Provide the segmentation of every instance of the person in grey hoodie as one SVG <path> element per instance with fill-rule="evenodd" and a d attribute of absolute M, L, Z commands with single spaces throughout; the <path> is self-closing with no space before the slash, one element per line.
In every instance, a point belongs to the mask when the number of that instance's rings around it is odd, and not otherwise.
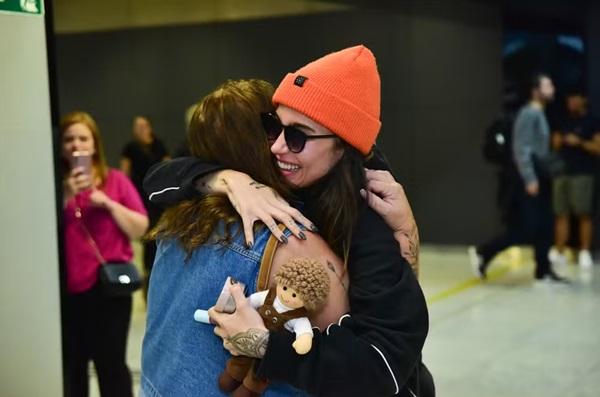
<path fill-rule="evenodd" d="M 503 234 L 476 247 L 469 247 L 469 256 L 474 270 L 480 278 L 485 278 L 487 269 L 492 259 L 501 251 L 510 246 L 520 244 L 530 244 L 534 245 L 536 266 L 535 279 L 540 281 L 544 280 L 562 282 L 566 281 L 551 269 L 548 253 L 552 244 L 553 220 L 551 205 L 551 163 L 547 161 L 550 153 L 550 129 L 544 111 L 546 104 L 554 98 L 555 89 L 551 78 L 545 74 L 536 74 L 531 81 L 529 100 L 519 111 L 513 127 L 512 150 L 513 170 L 516 187 L 514 220 Z"/>

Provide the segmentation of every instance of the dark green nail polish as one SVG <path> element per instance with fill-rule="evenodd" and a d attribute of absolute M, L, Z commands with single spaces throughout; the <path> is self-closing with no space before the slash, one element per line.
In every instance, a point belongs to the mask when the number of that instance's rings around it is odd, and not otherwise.
<path fill-rule="evenodd" d="M 301 233 L 300 231 L 299 236 L 302 240 L 307 240 L 307 239 L 306 235 L 302 232 Z"/>
<path fill-rule="evenodd" d="M 314 232 L 318 232 L 318 227 L 317 229 L 316 225 L 312 224 L 310 227 L 310 229 Z"/>
<path fill-rule="evenodd" d="M 288 242 L 288 238 L 286 236 L 282 236 L 281 238 L 281 242 L 285 244 L 289 243 Z"/>

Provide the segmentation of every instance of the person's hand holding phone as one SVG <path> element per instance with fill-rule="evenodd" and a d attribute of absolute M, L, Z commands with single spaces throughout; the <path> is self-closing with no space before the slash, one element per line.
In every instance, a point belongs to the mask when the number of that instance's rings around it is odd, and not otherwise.
<path fill-rule="evenodd" d="M 91 168 L 91 155 L 87 152 L 76 152 L 78 151 L 72 153 L 71 160 L 71 170 L 66 180 L 66 187 L 68 190 L 67 194 L 75 195 L 92 187 L 93 184 Z"/>

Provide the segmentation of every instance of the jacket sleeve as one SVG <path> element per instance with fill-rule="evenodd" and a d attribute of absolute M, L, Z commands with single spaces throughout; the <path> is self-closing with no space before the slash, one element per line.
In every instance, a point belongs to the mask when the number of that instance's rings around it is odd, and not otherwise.
<path fill-rule="evenodd" d="M 522 111 L 517 118 L 514 126 L 512 148 L 514 160 L 519 173 L 526 184 L 537 181 L 533 160 L 534 145 L 533 138 L 536 119 L 534 114 Z"/>
<path fill-rule="evenodd" d="M 151 167 L 144 177 L 143 186 L 145 192 L 152 203 L 162 207 L 167 207 L 178 203 L 184 200 L 199 196 L 194 184 L 197 179 L 213 172 L 223 169 L 221 165 L 206 163 L 196 157 L 182 157 L 171 160 L 160 162 Z"/>
<path fill-rule="evenodd" d="M 348 268 L 350 280 L 349 296 L 350 313 L 342 317 L 337 324 L 332 324 L 323 333 L 315 332 L 311 351 L 304 356 L 297 355 L 292 347 L 294 336 L 287 332 L 271 333 L 266 353 L 258 369 L 258 374 L 269 379 L 284 381 L 318 396 L 374 396 L 409 395 L 409 381 L 420 359 L 420 355 L 428 330 L 428 315 L 424 296 L 408 264 L 400 254 L 392 233 L 382 218 L 368 207 L 360 217 L 353 237 Z"/>

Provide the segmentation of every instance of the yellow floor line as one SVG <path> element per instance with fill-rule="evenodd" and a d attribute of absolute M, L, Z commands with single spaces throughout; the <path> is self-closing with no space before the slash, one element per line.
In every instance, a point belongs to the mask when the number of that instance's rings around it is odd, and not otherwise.
<path fill-rule="evenodd" d="M 426 300 L 429 305 L 442 301 L 450 297 L 470 289 L 474 287 L 485 283 L 490 281 L 494 281 L 500 278 L 510 271 L 514 267 L 508 266 L 503 266 L 503 267 L 487 271 L 487 280 L 484 281 L 478 278 L 473 277 L 462 282 L 448 289 L 435 294 Z"/>

